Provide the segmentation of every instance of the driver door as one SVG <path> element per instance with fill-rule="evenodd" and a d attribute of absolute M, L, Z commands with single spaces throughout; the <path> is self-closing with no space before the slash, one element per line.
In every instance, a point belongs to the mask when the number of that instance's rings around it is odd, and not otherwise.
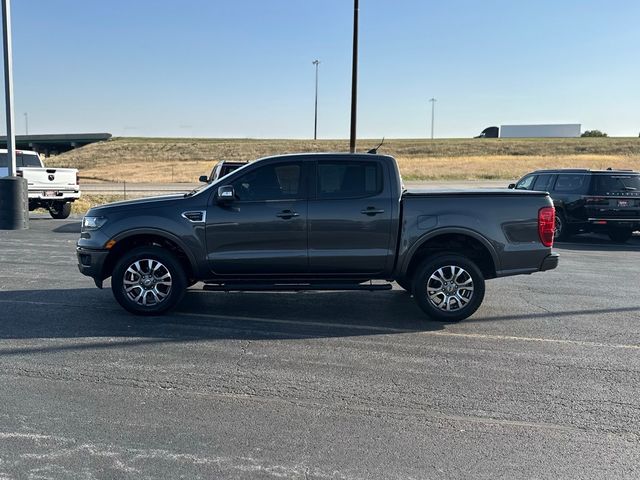
<path fill-rule="evenodd" d="M 214 274 L 223 276 L 286 275 L 305 274 L 308 270 L 307 237 L 308 200 L 307 195 L 308 162 L 285 160 L 257 166 L 253 169 L 245 170 L 239 178 L 230 178 L 230 185 L 234 187 L 235 199 L 227 203 L 219 203 L 215 195 L 207 211 L 206 226 L 206 237 L 209 266 Z"/>

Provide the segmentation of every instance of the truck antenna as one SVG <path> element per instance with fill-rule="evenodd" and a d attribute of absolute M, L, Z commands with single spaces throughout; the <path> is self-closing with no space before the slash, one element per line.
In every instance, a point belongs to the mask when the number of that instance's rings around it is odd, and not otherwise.
<path fill-rule="evenodd" d="M 370 154 L 377 154 L 377 150 L 383 145 L 385 138 L 384 136 L 383 138 L 379 145 L 376 146 L 376 147 L 369 150 L 368 151 L 367 153 Z"/>

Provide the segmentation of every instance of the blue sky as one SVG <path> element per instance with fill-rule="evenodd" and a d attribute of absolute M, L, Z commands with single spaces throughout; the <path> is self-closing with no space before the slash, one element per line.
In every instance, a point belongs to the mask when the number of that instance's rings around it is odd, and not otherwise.
<path fill-rule="evenodd" d="M 347 138 L 349 130 L 351 44 L 353 0 L 184 0 L 176 1 L 108 0 L 13 0 L 14 79 L 17 133 L 25 133 L 24 112 L 28 112 L 30 133 L 54 133 L 105 131 L 124 136 L 165 136 L 310 138 L 313 133 L 314 58 L 320 59 L 319 138 Z M 597 128 L 617 136 L 637 136 L 640 130 L 640 2 L 572 0 L 498 1 L 360 0 L 360 43 L 358 131 L 359 138 L 427 137 L 430 127 L 429 97 L 436 96 L 436 137 L 469 137 L 477 134 L 486 126 L 514 123 L 582 123 L 583 130 Z"/>

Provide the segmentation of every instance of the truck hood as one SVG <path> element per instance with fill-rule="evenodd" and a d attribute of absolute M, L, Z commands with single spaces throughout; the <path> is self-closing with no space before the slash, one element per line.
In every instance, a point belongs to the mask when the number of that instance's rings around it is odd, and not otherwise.
<path fill-rule="evenodd" d="M 150 208 L 155 208 L 172 205 L 185 199 L 184 194 L 172 194 L 163 196 L 149 197 L 115 202 L 94 207 L 89 210 L 86 215 L 89 216 L 97 216 L 106 215 L 111 212 L 118 211 L 123 211 L 131 209 Z"/>

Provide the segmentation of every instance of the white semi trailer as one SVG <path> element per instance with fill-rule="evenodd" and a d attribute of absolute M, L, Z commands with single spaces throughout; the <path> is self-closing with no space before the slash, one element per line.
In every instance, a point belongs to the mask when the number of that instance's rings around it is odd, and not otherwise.
<path fill-rule="evenodd" d="M 562 138 L 579 137 L 581 133 L 581 124 L 543 124 L 539 125 L 502 125 L 500 128 L 500 138 Z"/>

